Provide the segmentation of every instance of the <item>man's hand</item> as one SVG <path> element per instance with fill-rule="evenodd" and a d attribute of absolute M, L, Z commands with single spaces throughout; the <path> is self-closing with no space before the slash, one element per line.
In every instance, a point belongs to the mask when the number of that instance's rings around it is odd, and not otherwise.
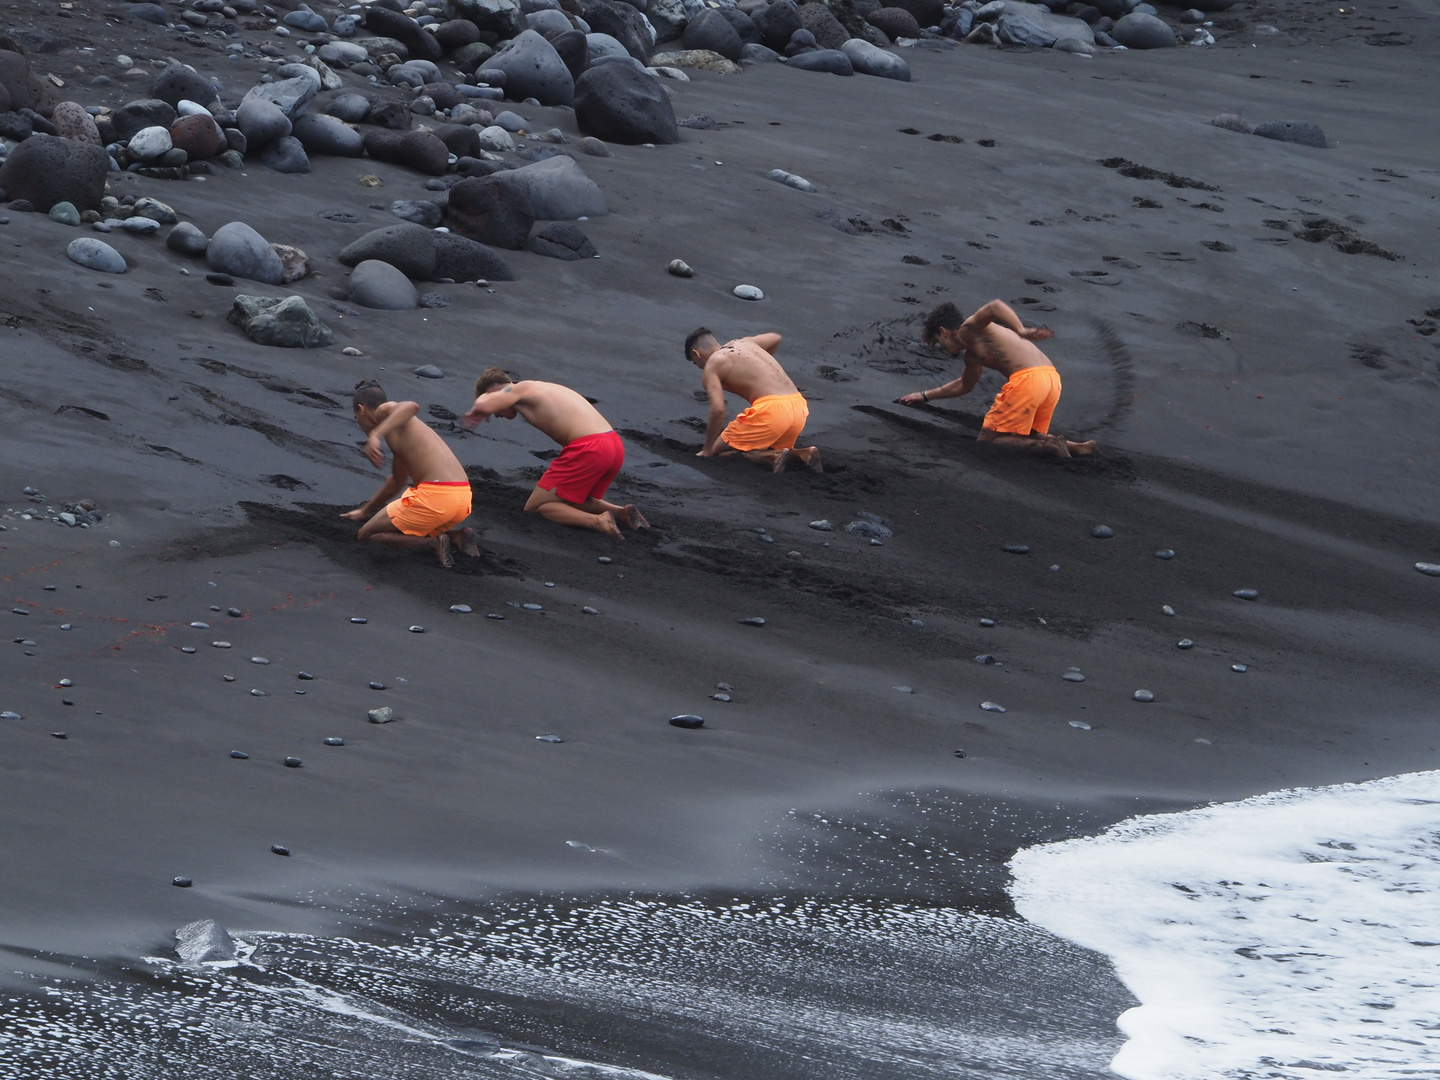
<path fill-rule="evenodd" d="M 377 467 L 383 467 L 385 460 L 381 440 L 372 432 L 368 438 L 363 452 L 369 461 Z"/>
<path fill-rule="evenodd" d="M 715 456 L 715 452 L 708 449 L 703 449 L 696 454 L 697 457 L 707 458 Z"/>
<path fill-rule="evenodd" d="M 481 423 L 489 419 L 491 414 L 479 411 L 473 407 L 460 420 L 462 426 L 469 430 L 473 430 Z"/>
<path fill-rule="evenodd" d="M 340 515 L 342 518 L 354 521 L 362 521 L 366 519 L 366 511 L 364 507 L 360 507 L 350 511 L 344 512 Z"/>
<path fill-rule="evenodd" d="M 1026 340 L 1031 341 L 1041 341 L 1050 339 L 1054 337 L 1054 331 L 1045 326 L 1038 326 L 1036 327 L 1026 327 L 1020 336 Z"/>
<path fill-rule="evenodd" d="M 927 403 L 921 391 L 900 396 L 902 397 L 895 399 L 896 403 L 909 406 L 916 406 Z"/>

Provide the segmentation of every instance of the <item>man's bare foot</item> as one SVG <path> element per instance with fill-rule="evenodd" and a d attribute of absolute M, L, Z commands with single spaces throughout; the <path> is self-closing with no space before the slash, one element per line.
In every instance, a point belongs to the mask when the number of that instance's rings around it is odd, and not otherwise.
<path fill-rule="evenodd" d="M 477 557 L 481 554 L 473 528 L 465 527 L 459 531 L 458 547 L 462 553 L 469 557 Z"/>
<path fill-rule="evenodd" d="M 615 516 L 611 511 L 607 511 L 595 516 L 595 529 L 620 540 L 624 538 L 616 521 Z"/>
<path fill-rule="evenodd" d="M 652 526 L 635 505 L 631 504 L 624 507 L 621 512 L 621 519 L 628 528 L 635 529 L 647 529 Z"/>
<path fill-rule="evenodd" d="M 787 471 L 796 456 L 789 448 L 780 451 L 773 462 L 772 468 L 773 474 L 781 474 Z"/>
<path fill-rule="evenodd" d="M 1071 455 L 1080 456 L 1088 456 L 1096 453 L 1098 449 L 1098 443 L 1094 440 L 1089 440 L 1082 442 L 1069 442 L 1068 449 Z"/>
<path fill-rule="evenodd" d="M 442 534 L 435 538 L 435 544 L 437 557 L 441 566 L 448 569 L 454 567 L 455 561 L 451 543 L 448 534 Z"/>
<path fill-rule="evenodd" d="M 1047 436 L 1047 441 L 1051 449 L 1058 458 L 1067 459 L 1071 456 L 1067 442 L 1064 438 L 1055 436 Z"/>
<path fill-rule="evenodd" d="M 806 466 L 812 471 L 816 473 L 823 473 L 823 469 L 820 452 L 817 446 L 810 448 L 808 456 L 803 459 Z"/>

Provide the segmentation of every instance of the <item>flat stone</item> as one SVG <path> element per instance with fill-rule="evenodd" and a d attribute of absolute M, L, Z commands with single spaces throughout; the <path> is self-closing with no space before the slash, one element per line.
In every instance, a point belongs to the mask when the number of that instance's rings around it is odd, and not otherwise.
<path fill-rule="evenodd" d="M 351 617 L 348 621 L 352 624 L 362 625 L 368 623 L 368 617 Z"/>
<path fill-rule="evenodd" d="M 1155 557 L 1164 560 L 1170 560 L 1175 557 L 1175 553 L 1173 549 L 1160 549 L 1155 552 Z"/>
<path fill-rule="evenodd" d="M 1104 525 L 1099 525 L 1092 529 L 1091 536 L 1095 538 L 1102 539 L 1112 538 L 1115 535 L 1113 529 Z"/>
<path fill-rule="evenodd" d="M 525 610 L 530 611 L 542 611 L 543 609 L 542 605 L 535 603 L 526 603 L 520 606 Z"/>
<path fill-rule="evenodd" d="M 1418 562 L 1414 564 L 1417 571 L 1428 576 L 1440 577 L 1440 564 L 1424 562 Z"/>
<path fill-rule="evenodd" d="M 980 708 L 985 711 L 999 713 L 1004 713 L 1008 710 L 1003 706 L 997 703 L 990 701 L 985 701 L 980 704 Z"/>
<path fill-rule="evenodd" d="M 66 252 L 67 258 L 81 266 L 104 273 L 121 274 L 126 273 L 127 267 L 125 259 L 113 246 L 92 237 L 81 237 L 72 241 L 67 247 Z"/>
<path fill-rule="evenodd" d="M 388 706 L 383 706 L 372 710 L 368 710 L 367 715 L 370 723 L 377 724 L 384 724 L 392 722 L 395 718 L 395 713 L 393 708 Z"/>
<path fill-rule="evenodd" d="M 195 965 L 207 962 L 229 961 L 235 959 L 235 944 L 228 932 L 213 919 L 204 919 L 186 924 L 175 931 L 176 952 L 184 964 Z"/>
<path fill-rule="evenodd" d="M 1080 683 L 1085 681 L 1085 676 L 1077 670 L 1071 669 L 1066 672 L 1062 677 L 1064 681 Z"/>
<path fill-rule="evenodd" d="M 764 294 L 762 290 L 755 286 L 746 284 L 741 284 L 736 286 L 732 291 L 735 296 L 742 299 L 750 301 L 759 301 L 764 299 Z"/>
<path fill-rule="evenodd" d="M 690 730 L 702 728 L 705 722 L 702 717 L 694 714 L 683 714 L 669 718 L 669 724 L 676 727 Z"/>
<path fill-rule="evenodd" d="M 323 740 L 325 746 L 339 747 L 344 745 L 344 739 L 337 737 L 330 737 Z"/>
<path fill-rule="evenodd" d="M 1248 665 L 1236 663 L 1231 665 L 1231 671 L 1238 673 L 1244 673 L 1248 671 Z"/>
<path fill-rule="evenodd" d="M 599 613 L 596 608 L 590 606 L 582 607 L 582 613 L 589 615 L 598 615 Z"/>
<path fill-rule="evenodd" d="M 766 174 L 767 178 L 799 191 L 810 193 L 815 193 L 820 190 L 804 177 L 777 168 L 771 170 Z"/>
<path fill-rule="evenodd" d="M 181 888 L 189 888 L 194 884 L 191 878 L 180 876 L 172 878 L 172 885 Z"/>
<path fill-rule="evenodd" d="M 989 666 L 999 663 L 994 656 L 990 654 L 979 654 L 974 657 L 976 663 Z"/>
<path fill-rule="evenodd" d="M 449 610 L 454 613 L 465 614 L 471 613 L 472 609 L 469 605 L 463 604 L 456 604 L 451 606 Z"/>
<path fill-rule="evenodd" d="M 743 618 L 739 620 L 740 624 L 759 627 L 766 625 L 766 620 L 761 617 L 751 617 L 747 618 Z"/>
<path fill-rule="evenodd" d="M 1233 591 L 1232 595 L 1237 598 L 1248 601 L 1254 601 L 1258 599 L 1258 591 L 1250 588 L 1244 588 Z"/>
<path fill-rule="evenodd" d="M 262 665 L 269 665 L 270 661 L 266 658 L 258 656 L 255 656 L 250 659 L 251 664 Z"/>
<path fill-rule="evenodd" d="M 1195 643 L 1192 639 L 1186 638 L 1177 642 L 1177 647 L 1183 650 L 1187 650 L 1193 648 Z"/>
<path fill-rule="evenodd" d="M 407 629 L 412 633 L 425 633 L 425 627 L 418 625 L 412 625 Z"/>
<path fill-rule="evenodd" d="M 995 620 L 988 618 L 983 618 L 979 620 L 979 625 L 983 627 L 993 627 L 996 625 Z"/>
<path fill-rule="evenodd" d="M 1029 545 L 1019 544 L 1004 544 L 1001 548 L 1003 552 L 1019 555 L 1028 555 L 1030 551 Z"/>
<path fill-rule="evenodd" d="M 1077 720 L 1069 720 L 1069 726 L 1078 730 L 1082 730 L 1087 731 L 1091 730 L 1091 725 L 1085 721 Z"/>
<path fill-rule="evenodd" d="M 667 267 L 667 272 L 674 276 L 685 278 L 689 278 L 694 276 L 694 270 L 686 263 L 678 258 L 670 262 Z"/>
<path fill-rule="evenodd" d="M 565 740 L 557 734 L 547 733 L 535 737 L 537 741 L 553 744 L 563 743 Z"/>
<path fill-rule="evenodd" d="M 302 671 L 297 674 L 297 678 L 303 681 L 313 681 L 315 677 L 310 672 Z"/>
<path fill-rule="evenodd" d="M 230 649 L 232 646 L 230 642 L 224 641 L 212 641 L 211 646 L 218 649 Z"/>
<path fill-rule="evenodd" d="M 230 751 L 230 757 L 239 760 L 245 760 L 249 758 L 250 754 L 240 751 Z"/>
<path fill-rule="evenodd" d="M 731 695 L 722 692 L 720 693 L 711 694 L 711 699 L 719 702 L 728 703 L 732 701 Z"/>
<path fill-rule="evenodd" d="M 288 768 L 300 768 L 303 764 L 302 760 L 297 757 L 288 756 L 283 759 L 283 765 Z"/>
<path fill-rule="evenodd" d="M 1134 701 L 1145 703 L 1153 702 L 1156 699 L 1154 693 L 1145 689 L 1141 689 L 1134 692 L 1132 696 Z"/>
<path fill-rule="evenodd" d="M 828 532 L 833 530 L 833 524 L 827 519 L 818 519 L 809 523 L 809 528 L 819 531 Z"/>

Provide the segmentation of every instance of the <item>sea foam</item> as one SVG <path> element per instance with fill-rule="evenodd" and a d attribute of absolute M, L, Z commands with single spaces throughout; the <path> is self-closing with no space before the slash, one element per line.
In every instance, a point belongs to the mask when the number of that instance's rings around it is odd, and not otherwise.
<path fill-rule="evenodd" d="M 1284 1080 L 1333 1073 L 1370 1080 L 1440 1076 L 1440 772 L 1431 771 L 1356 784 L 1278 792 L 1186 812 L 1131 818 L 1100 835 L 1021 850 L 1011 862 L 1016 908 L 1027 920 L 1110 957 L 1119 975 L 1141 1003 L 1118 1019 L 1127 1040 L 1110 1067 L 1128 1080 L 1214 1080 L 1264 1077 Z"/>

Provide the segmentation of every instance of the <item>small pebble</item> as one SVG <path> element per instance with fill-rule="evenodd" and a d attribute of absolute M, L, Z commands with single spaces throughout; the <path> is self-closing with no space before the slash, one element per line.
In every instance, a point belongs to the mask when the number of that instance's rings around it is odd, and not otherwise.
<path fill-rule="evenodd" d="M 827 519 L 820 519 L 809 522 L 809 527 L 815 530 L 824 532 L 833 531 L 833 524 Z"/>
<path fill-rule="evenodd" d="M 990 654 L 980 654 L 975 656 L 975 662 L 984 665 L 995 665 L 997 662 L 995 657 Z"/>
<path fill-rule="evenodd" d="M 67 678 L 63 678 L 59 681 L 58 685 L 62 687 L 69 687 L 73 685 L 72 679 Z"/>
<path fill-rule="evenodd" d="M 1053 564 L 1048 567 L 1051 572 L 1058 572 L 1060 569 L 1060 564 Z"/>
<path fill-rule="evenodd" d="M 983 618 L 979 620 L 979 625 L 982 627 L 993 627 L 996 625 L 995 620 L 988 618 Z"/>
<path fill-rule="evenodd" d="M 306 694 L 306 691 L 302 689 L 296 689 L 292 692 L 296 695 L 303 696 Z"/>
<path fill-rule="evenodd" d="M 1248 665 L 1236 663 L 1231 665 L 1231 671 L 1238 673 L 1244 673 L 1248 671 Z"/>
<path fill-rule="evenodd" d="M 253 696 L 259 697 L 268 696 L 264 691 L 257 689 L 252 689 L 249 693 Z"/>
<path fill-rule="evenodd" d="M 344 740 L 341 738 L 335 737 L 332 737 L 324 739 L 324 745 L 334 747 L 344 746 Z"/>
<path fill-rule="evenodd" d="M 192 879 L 181 876 L 177 876 L 172 879 L 172 885 L 181 888 L 190 888 L 193 884 Z"/>
<path fill-rule="evenodd" d="M 386 684 L 376 681 L 370 681 L 368 684 L 369 688 L 373 690 L 383 690 L 387 689 Z"/>
<path fill-rule="evenodd" d="M 912 627 L 919 628 L 923 628 L 925 624 L 922 620 L 918 619 L 911 619 L 909 622 Z"/>
<path fill-rule="evenodd" d="M 557 734 L 547 733 L 535 737 L 537 741 L 553 744 L 563 743 L 565 740 Z"/>
<path fill-rule="evenodd" d="M 191 628 L 200 629 L 210 629 L 210 624 L 199 621 L 189 623 Z"/>
<path fill-rule="evenodd" d="M 1065 681 L 1076 683 L 1081 683 L 1085 681 L 1085 676 L 1077 670 L 1071 669 L 1065 673 L 1062 677 Z"/>
<path fill-rule="evenodd" d="M 70 631 L 72 628 L 72 624 L 68 623 L 59 625 L 59 629 L 63 631 Z"/>
<path fill-rule="evenodd" d="M 1193 648 L 1194 644 L 1193 639 L 1185 638 L 1177 642 L 1177 647 L 1183 650 L 1187 650 Z"/>
<path fill-rule="evenodd" d="M 1195 743 L 1206 746 L 1210 746 L 1213 745 L 1211 741 L 1202 737 L 1194 739 Z"/>
<path fill-rule="evenodd" d="M 364 624 L 368 623 L 368 618 L 364 617 L 351 617 L 349 621 L 353 624 Z"/>
<path fill-rule="evenodd" d="M 911 686 L 905 685 L 897 685 L 892 688 L 899 692 L 907 694 L 914 694 L 915 692 Z"/>
<path fill-rule="evenodd" d="M 697 715 L 691 714 L 684 714 L 672 717 L 669 721 L 670 725 L 686 729 L 697 729 L 703 726 L 704 722 L 703 718 Z"/>
<path fill-rule="evenodd" d="M 57 739 L 64 740 L 68 738 L 67 734 L 63 732 L 50 732 L 51 736 Z"/>
<path fill-rule="evenodd" d="M 765 295 L 762 290 L 755 286 L 746 284 L 742 284 L 736 286 L 732 291 L 735 296 L 741 299 L 752 301 L 758 301 L 763 300 Z"/>
<path fill-rule="evenodd" d="M 668 263 L 667 270 L 671 275 L 684 278 L 688 278 L 693 277 L 694 273 L 693 269 L 682 260 L 676 259 Z"/>
<path fill-rule="evenodd" d="M 613 561 L 612 557 L 608 556 L 601 556 L 596 560 L 601 564 L 607 565 L 612 563 Z"/>
<path fill-rule="evenodd" d="M 302 766 L 302 760 L 296 757 L 285 757 L 283 761 L 284 766 L 288 768 L 298 768 Z"/>
<path fill-rule="evenodd" d="M 183 653 L 189 654 L 193 654 L 197 651 L 194 647 L 186 646 L 182 646 L 179 650 Z"/>
<path fill-rule="evenodd" d="M 1142 689 L 1134 692 L 1133 697 L 1134 701 L 1146 703 L 1152 702 L 1156 699 L 1154 693 L 1148 690 Z"/>
<path fill-rule="evenodd" d="M 425 632 L 425 628 L 420 625 L 411 625 L 408 629 L 410 633 L 420 634 Z"/>
<path fill-rule="evenodd" d="M 724 693 L 717 693 L 711 695 L 712 700 L 725 703 L 728 703 L 732 701 L 731 695 Z"/>
<path fill-rule="evenodd" d="M 454 613 L 464 614 L 471 613 L 472 609 L 469 605 L 463 604 L 456 604 L 451 606 L 449 610 Z"/>
<path fill-rule="evenodd" d="M 1232 593 L 1233 596 L 1242 600 L 1253 601 L 1258 599 L 1258 590 L 1246 588 L 1237 590 Z"/>
<path fill-rule="evenodd" d="M 22 715 L 17 712 L 7 710 L 0 713 L 0 720 L 19 720 L 23 719 Z"/>
<path fill-rule="evenodd" d="M 1084 721 L 1078 720 L 1070 720 L 1068 725 L 1075 729 L 1087 731 L 1091 729 L 1091 725 Z"/>
<path fill-rule="evenodd" d="M 759 627 L 766 625 L 766 620 L 761 617 L 752 617 L 748 618 L 743 618 L 739 620 L 740 624 Z"/>
<path fill-rule="evenodd" d="M 953 751 L 953 756 L 960 759 L 964 759 L 968 756 L 966 750 L 958 748 Z"/>
<path fill-rule="evenodd" d="M 1029 545 L 1019 544 L 1003 544 L 1002 551 L 1013 554 L 1022 555 L 1029 554 L 1030 550 Z"/>
<path fill-rule="evenodd" d="M 250 756 L 248 753 L 236 750 L 230 751 L 230 756 L 232 759 L 243 760 L 247 760 Z"/>
<path fill-rule="evenodd" d="M 387 706 L 367 711 L 367 715 L 370 722 L 376 724 L 384 724 L 392 722 L 394 718 L 394 712 L 393 708 Z"/>
<path fill-rule="evenodd" d="M 1415 569 L 1424 575 L 1440 577 L 1440 564 L 1423 562 L 1416 562 Z"/>
<path fill-rule="evenodd" d="M 597 615 L 599 614 L 598 610 L 590 606 L 582 607 L 582 613 L 590 615 Z"/>
<path fill-rule="evenodd" d="M 1100 525 L 1093 528 L 1090 535 L 1095 538 L 1104 539 L 1112 538 L 1115 535 L 1113 529 L 1108 526 Z"/>
<path fill-rule="evenodd" d="M 725 682 L 720 682 L 715 685 L 715 689 L 720 691 L 729 693 L 734 691 L 733 685 Z"/>
<path fill-rule="evenodd" d="M 990 712 L 1003 713 L 1007 711 L 1005 707 L 997 703 L 989 701 L 984 701 L 979 705 L 982 710 Z"/>
<path fill-rule="evenodd" d="M 266 658 L 258 656 L 255 656 L 250 659 L 251 664 L 262 665 L 267 665 L 271 662 Z"/>
<path fill-rule="evenodd" d="M 269 849 L 275 854 L 281 856 L 290 856 L 291 852 L 288 848 L 282 845 L 275 844 Z"/>
<path fill-rule="evenodd" d="M 1176 612 L 1172 606 L 1167 604 L 1162 606 L 1162 613 L 1168 616 L 1175 616 Z"/>
<path fill-rule="evenodd" d="M 543 609 L 542 605 L 535 603 L 526 603 L 522 605 L 522 609 L 529 611 L 542 611 Z"/>
<path fill-rule="evenodd" d="M 1169 560 L 1175 558 L 1175 553 L 1173 549 L 1162 549 L 1155 552 L 1155 557 L 1164 560 Z"/>
<path fill-rule="evenodd" d="M 315 678 L 312 674 L 305 671 L 302 671 L 297 674 L 297 678 L 303 681 L 311 681 Z"/>
<path fill-rule="evenodd" d="M 503 615 L 496 613 L 487 613 L 487 618 L 492 620 L 503 621 L 505 617 Z"/>
<path fill-rule="evenodd" d="M 544 587 L 551 588 L 555 588 L 555 583 L 547 581 L 543 583 Z"/>
<path fill-rule="evenodd" d="M 227 614 L 232 617 L 238 618 L 243 617 L 243 611 L 238 608 L 232 607 L 228 609 Z"/>

